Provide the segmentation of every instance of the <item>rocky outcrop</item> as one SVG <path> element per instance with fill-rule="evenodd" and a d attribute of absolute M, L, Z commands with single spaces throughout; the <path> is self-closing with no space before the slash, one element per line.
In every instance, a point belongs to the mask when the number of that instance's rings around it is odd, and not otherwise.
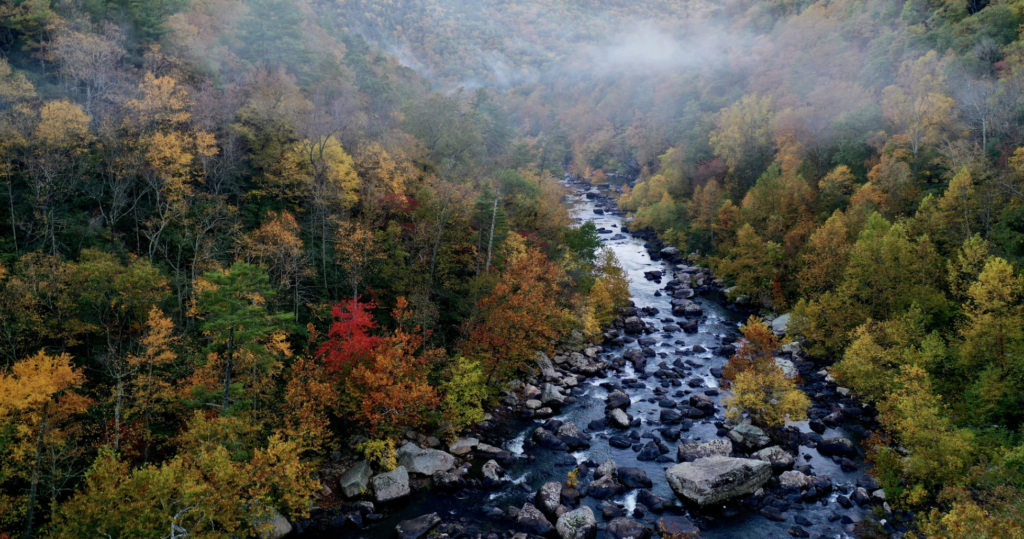
<path fill-rule="evenodd" d="M 666 477 L 673 491 L 682 499 L 703 506 L 750 494 L 755 491 L 772 477 L 771 464 L 760 460 L 723 457 L 708 457 L 674 466 L 666 471 Z"/>

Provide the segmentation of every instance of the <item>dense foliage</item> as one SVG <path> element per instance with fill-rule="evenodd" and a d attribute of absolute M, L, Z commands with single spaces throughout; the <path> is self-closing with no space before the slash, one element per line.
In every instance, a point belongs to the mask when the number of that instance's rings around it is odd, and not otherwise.
<path fill-rule="evenodd" d="M 319 460 L 357 435 L 371 438 L 359 447 L 381 470 L 393 467 L 395 440 L 406 428 L 451 437 L 477 421 L 510 379 L 532 369 L 534 355 L 576 332 L 593 338 L 630 299 L 625 275 L 611 254 L 602 254 L 594 226 L 573 228 L 552 171 L 560 175 L 566 154 L 541 158 L 513 131 L 510 115 L 487 91 L 431 93 L 430 82 L 344 28 L 325 3 L 294 0 L 40 1 L 0 0 L 0 170 L 5 208 L 0 229 L 0 537 L 238 537 L 259 535 L 279 512 L 290 518 L 303 516 L 323 490 L 316 479 Z"/>

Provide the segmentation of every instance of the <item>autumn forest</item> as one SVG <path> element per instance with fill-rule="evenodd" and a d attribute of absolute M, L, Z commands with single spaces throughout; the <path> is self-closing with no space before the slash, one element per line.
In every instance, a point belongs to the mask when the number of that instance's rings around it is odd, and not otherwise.
<path fill-rule="evenodd" d="M 631 229 L 717 277 L 731 310 L 751 317 L 727 374 L 736 395 L 727 414 L 771 430 L 786 420 L 807 419 L 808 399 L 764 357 L 797 342 L 803 357 L 877 414 L 878 426 L 859 444 L 887 506 L 914 516 L 910 538 L 1024 537 L 1024 3 L 1014 0 L 0 0 L 0 538 L 276 538 L 277 519 L 296 522 L 350 497 L 323 470 L 359 458 L 381 472 L 396 469 L 395 451 L 410 440 L 450 448 L 538 376 L 537 357 L 610 344 L 608 330 L 635 312 L 626 271 L 592 223 L 578 224 L 566 202 L 580 183 L 609 194 Z M 768 334 L 758 318 L 790 313 L 784 339 Z M 762 393 L 772 383 L 785 387 L 778 400 Z"/>

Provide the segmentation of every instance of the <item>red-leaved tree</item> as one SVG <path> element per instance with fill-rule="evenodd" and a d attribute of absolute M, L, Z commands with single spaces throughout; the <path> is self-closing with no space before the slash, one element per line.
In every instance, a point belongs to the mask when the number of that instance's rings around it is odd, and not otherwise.
<path fill-rule="evenodd" d="M 332 311 L 335 320 L 331 325 L 327 334 L 327 340 L 317 349 L 317 357 L 320 358 L 328 372 L 336 373 L 349 370 L 355 365 L 361 364 L 370 358 L 374 349 L 385 342 L 384 338 L 370 333 L 379 327 L 369 312 L 377 306 L 372 303 L 362 303 L 352 300 L 348 300 L 333 306 Z"/>

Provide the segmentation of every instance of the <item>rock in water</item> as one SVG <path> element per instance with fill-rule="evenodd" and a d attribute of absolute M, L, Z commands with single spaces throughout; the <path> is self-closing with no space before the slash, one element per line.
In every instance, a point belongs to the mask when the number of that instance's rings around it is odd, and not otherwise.
<path fill-rule="evenodd" d="M 753 457 L 771 463 L 774 473 L 780 473 L 786 470 L 791 469 L 794 465 L 794 460 L 793 456 L 778 446 L 773 446 L 761 450 L 753 454 Z"/>
<path fill-rule="evenodd" d="M 556 523 L 556 531 L 561 539 L 592 539 L 596 536 L 597 530 L 597 523 L 593 512 L 588 506 L 583 506 L 575 510 L 567 512 L 560 516 Z"/>
<path fill-rule="evenodd" d="M 396 527 L 396 531 L 399 539 L 421 539 L 427 535 L 441 520 L 437 513 L 431 513 L 413 519 L 400 522 Z"/>
<path fill-rule="evenodd" d="M 682 499 L 704 506 L 725 500 L 751 494 L 771 478 L 772 470 L 770 463 L 759 460 L 724 457 L 709 457 L 676 465 L 666 471 L 666 477 L 673 491 Z"/>
<path fill-rule="evenodd" d="M 609 413 L 608 418 L 609 425 L 615 428 L 622 429 L 626 429 L 630 427 L 631 420 L 627 414 L 620 409 L 616 408 Z"/>
<path fill-rule="evenodd" d="M 618 479 L 622 486 L 628 489 L 643 488 L 651 488 L 653 483 L 644 470 L 636 467 L 621 467 L 617 469 Z"/>
<path fill-rule="evenodd" d="M 339 484 L 344 495 L 349 498 L 355 497 L 367 491 L 372 474 L 372 470 L 368 461 L 364 460 L 358 463 L 343 474 L 339 480 Z"/>
<path fill-rule="evenodd" d="M 409 478 L 407 470 L 404 466 L 399 466 L 396 470 L 375 476 L 372 480 L 373 489 L 378 502 L 385 502 L 406 496 L 411 492 L 409 484 Z"/>
<path fill-rule="evenodd" d="M 716 439 L 703 443 L 693 442 L 683 443 L 678 446 L 678 458 L 679 462 L 691 462 L 701 458 L 716 456 L 729 457 L 732 452 L 732 443 L 726 439 Z"/>
<path fill-rule="evenodd" d="M 748 424 L 740 424 L 733 428 L 728 434 L 733 443 L 748 451 L 753 451 L 767 446 L 770 442 L 770 438 L 758 427 Z"/>
<path fill-rule="evenodd" d="M 396 453 L 399 464 L 405 468 L 407 472 L 425 475 L 431 475 L 439 471 L 448 471 L 455 467 L 455 457 L 443 451 L 434 449 L 423 449 L 410 442 L 402 446 Z"/>
<path fill-rule="evenodd" d="M 519 512 L 516 518 L 517 525 L 520 530 L 533 535 L 546 536 L 553 532 L 554 528 L 542 513 L 532 504 L 526 503 Z"/>
<path fill-rule="evenodd" d="M 605 533 L 605 537 L 611 539 L 649 539 L 653 534 L 653 530 L 636 521 L 629 519 L 620 517 L 613 520 L 609 523 Z"/>
<path fill-rule="evenodd" d="M 538 491 L 535 497 L 535 506 L 543 513 L 547 516 L 551 517 L 555 516 L 556 511 L 561 504 L 561 499 L 562 483 L 555 481 L 544 484 Z"/>
<path fill-rule="evenodd" d="M 817 449 L 819 453 L 825 456 L 831 456 L 835 455 L 849 457 L 853 457 L 857 455 L 857 450 L 854 444 L 848 439 L 840 437 L 827 438 L 817 443 Z"/>

